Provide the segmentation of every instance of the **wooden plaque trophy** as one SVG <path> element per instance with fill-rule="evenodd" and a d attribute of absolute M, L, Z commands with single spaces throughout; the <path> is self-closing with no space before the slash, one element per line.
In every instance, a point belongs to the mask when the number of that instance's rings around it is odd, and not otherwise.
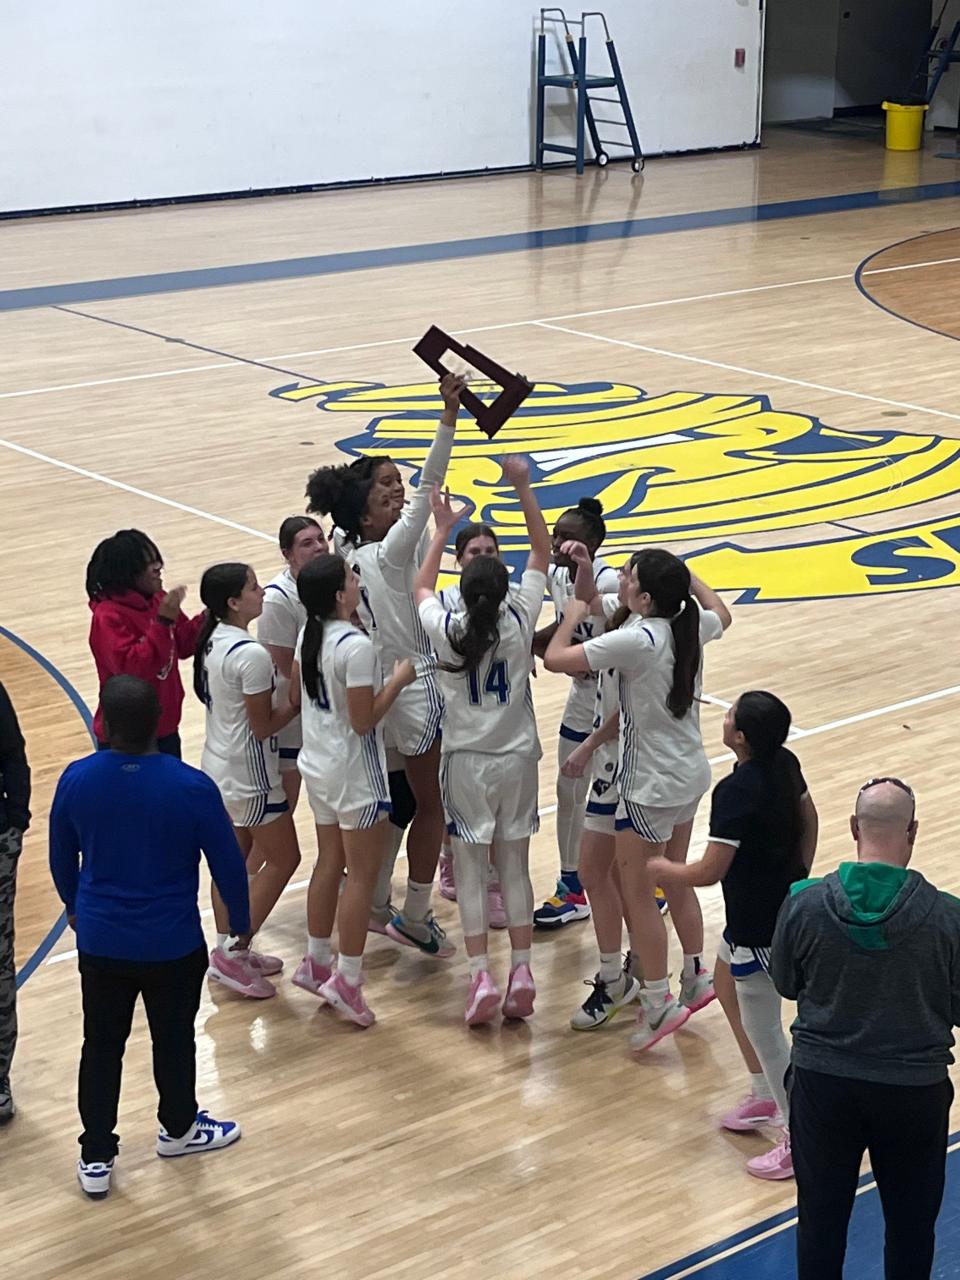
<path fill-rule="evenodd" d="M 460 396 L 461 405 L 476 419 L 478 427 L 491 439 L 533 390 L 535 385 L 519 374 L 513 374 L 470 345 L 463 345 L 435 326 L 431 326 L 412 350 L 439 376 L 451 371 L 441 361 L 447 351 L 455 354 L 502 388 L 500 395 L 489 404 L 465 387 Z"/>

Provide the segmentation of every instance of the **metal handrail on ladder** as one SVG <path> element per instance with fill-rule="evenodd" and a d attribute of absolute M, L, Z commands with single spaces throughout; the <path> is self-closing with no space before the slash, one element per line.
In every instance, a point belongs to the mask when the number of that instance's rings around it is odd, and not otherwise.
<path fill-rule="evenodd" d="M 644 165 L 643 153 L 630 108 L 620 64 L 605 15 L 600 11 L 583 11 L 579 19 L 569 18 L 561 7 L 549 7 L 540 9 L 540 27 L 538 35 L 536 164 L 538 169 L 544 168 L 544 152 L 551 151 L 574 157 L 578 176 L 584 172 L 585 133 L 589 132 L 598 166 L 604 167 L 610 160 L 606 147 L 624 148 L 630 152 L 633 172 L 640 173 Z M 576 97 L 576 143 L 574 147 L 544 142 L 545 92 L 546 87 L 560 87 L 574 90 Z M 611 72 L 608 76 L 590 75 L 587 71 L 587 19 L 599 19 L 602 24 Z M 551 24 L 562 25 L 572 73 L 548 74 L 546 70 L 546 27 Z M 628 130 L 629 143 L 599 137 L 597 123 Z M 595 116 L 592 106 L 593 101 L 618 106 L 624 115 L 622 120 Z M 615 88 L 617 97 L 590 97 L 590 88 Z M 574 37 L 573 27 L 580 27 L 580 36 Z"/>

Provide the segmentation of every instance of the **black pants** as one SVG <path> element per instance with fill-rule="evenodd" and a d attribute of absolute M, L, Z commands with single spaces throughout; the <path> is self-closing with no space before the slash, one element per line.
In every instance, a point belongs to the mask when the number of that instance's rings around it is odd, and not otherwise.
<path fill-rule="evenodd" d="M 138 996 L 142 995 L 153 1046 L 153 1075 L 159 1094 L 158 1121 L 172 1137 L 182 1137 L 196 1120 L 195 1022 L 208 961 L 205 947 L 176 960 L 161 962 L 134 962 L 79 954 L 84 1022 L 84 1036 L 79 1075 L 79 1110 L 84 1129 L 80 1139 L 82 1158 L 87 1162 L 112 1160 L 118 1149 L 116 1126 L 121 1083 L 122 1061 Z"/>
<path fill-rule="evenodd" d="M 159 753 L 173 756 L 178 759 L 182 759 L 181 746 L 181 740 L 179 732 L 175 732 L 157 739 L 157 745 Z M 98 751 L 110 750 L 109 744 L 98 741 L 97 746 Z"/>
<path fill-rule="evenodd" d="M 0 1083 L 8 1077 L 17 1039 L 16 981 L 14 913 L 17 870 L 23 837 L 19 830 L 11 828 L 0 833 Z"/>
<path fill-rule="evenodd" d="M 798 1195 L 797 1280 L 842 1280 L 848 1228 L 864 1152 L 868 1150 L 885 1218 L 885 1280 L 923 1280 L 930 1276 L 935 1246 L 935 1225 L 943 1197 L 949 1113 L 954 1091 L 949 1079 L 933 1085 L 912 1087 L 878 1084 L 794 1068 L 790 1075 L 790 1138 Z"/>

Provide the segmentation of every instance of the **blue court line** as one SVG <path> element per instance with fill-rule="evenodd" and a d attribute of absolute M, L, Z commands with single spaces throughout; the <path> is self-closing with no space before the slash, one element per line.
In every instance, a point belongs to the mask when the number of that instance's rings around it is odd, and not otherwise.
<path fill-rule="evenodd" d="M 854 272 L 854 281 L 858 290 L 870 303 L 893 317 L 920 329 L 955 340 L 956 336 L 898 312 L 876 298 L 864 283 L 862 278 L 871 263 L 878 257 L 889 250 L 914 241 L 928 238 L 931 233 L 925 232 L 887 245 L 864 258 Z M 957 230 L 957 228 L 943 228 L 942 230 Z"/>
<path fill-rule="evenodd" d="M 736 206 L 727 208 L 412 245 L 404 245 L 313 256 L 0 291 L 0 311 L 76 303 L 98 302 L 121 298 L 308 277 L 577 245 L 719 227 L 901 205 L 960 196 L 960 180 L 805 199 Z"/>
<path fill-rule="evenodd" d="M 93 717 L 85 701 L 66 676 L 43 655 L 22 638 L 0 625 L 0 635 L 14 644 L 35 661 L 59 686 L 67 695 L 79 714 L 95 747 L 96 742 L 93 730 Z M 65 913 L 61 913 L 44 938 L 16 976 L 16 989 L 21 988 L 41 964 L 60 938 L 67 926 Z"/>
<path fill-rule="evenodd" d="M 786 1280 L 795 1273 L 796 1225 L 797 1214 L 794 1206 L 644 1276 L 641 1280 L 674 1280 L 685 1273 L 708 1280 Z M 856 1199 L 850 1226 L 845 1274 L 853 1280 L 882 1280 L 882 1210 L 873 1175 L 868 1172 L 860 1176 L 858 1186 L 863 1189 Z M 955 1211 L 960 1199 L 960 1152 L 952 1149 L 960 1144 L 960 1131 L 948 1137 L 947 1178 L 943 1205 L 937 1227 L 937 1250 L 932 1280 L 942 1280 L 960 1275 L 960 1219 Z M 759 1238 L 772 1231 L 776 1233 L 765 1239 Z"/>

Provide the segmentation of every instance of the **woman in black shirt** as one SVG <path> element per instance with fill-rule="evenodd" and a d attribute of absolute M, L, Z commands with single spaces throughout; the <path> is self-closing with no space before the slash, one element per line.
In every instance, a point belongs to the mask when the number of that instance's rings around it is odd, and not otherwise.
<path fill-rule="evenodd" d="M 745 1131 L 780 1118 L 787 1125 L 787 1099 L 783 1081 L 791 1056 L 781 1021 L 781 1002 L 769 976 L 769 951 L 779 910 L 793 883 L 808 876 L 816 848 L 818 817 L 796 757 L 784 746 L 791 723 L 790 711 L 780 699 L 765 691 L 748 691 L 725 713 L 722 741 L 736 756 L 735 768 L 713 790 L 708 845 L 701 861 L 682 865 L 658 857 L 649 866 L 659 883 L 670 882 L 702 887 L 721 881 L 727 920 L 714 974 L 719 993 L 735 985 L 736 999 L 722 1002 L 755 1085 L 752 1095 L 721 1121 L 724 1127 Z M 749 1173 L 771 1181 L 793 1176 L 787 1128 L 781 1141 L 769 1152 L 748 1162 Z M 763 1080 L 758 1091 L 756 1066 L 762 1067 Z"/>

